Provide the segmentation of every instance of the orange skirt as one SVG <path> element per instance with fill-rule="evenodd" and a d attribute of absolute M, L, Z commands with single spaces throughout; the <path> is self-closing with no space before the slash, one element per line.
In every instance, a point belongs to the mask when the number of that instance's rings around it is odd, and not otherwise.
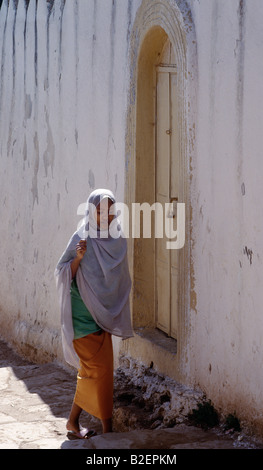
<path fill-rule="evenodd" d="M 78 371 L 76 391 L 74 401 L 78 406 L 90 414 L 100 419 L 108 419 L 112 417 L 113 403 L 113 352 L 111 335 L 107 332 L 104 331 L 91 334 L 73 341 L 74 348 L 80 360 L 80 367 Z"/>

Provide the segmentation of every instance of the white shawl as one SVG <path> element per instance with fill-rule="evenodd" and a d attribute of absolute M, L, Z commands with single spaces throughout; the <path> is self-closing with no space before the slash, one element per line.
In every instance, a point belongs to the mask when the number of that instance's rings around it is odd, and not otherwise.
<path fill-rule="evenodd" d="M 73 329 L 71 303 L 70 288 L 72 279 L 71 270 L 71 263 L 76 255 L 76 245 L 88 231 L 86 252 L 77 271 L 76 278 L 81 297 L 95 321 L 102 329 L 124 339 L 133 336 L 130 313 L 129 296 L 131 285 L 127 259 L 127 246 L 126 239 L 121 235 L 117 238 L 112 238 L 108 233 L 105 239 L 105 233 L 94 231 L 97 226 L 93 210 L 89 210 L 92 203 L 96 208 L 102 198 L 108 197 L 115 203 L 114 195 L 109 190 L 99 189 L 91 193 L 87 201 L 86 218 L 85 223 L 71 238 L 55 269 L 55 275 L 61 312 L 62 343 L 65 360 L 78 369 L 79 361 L 73 347 L 74 333 Z M 117 219 L 113 222 L 116 224 Z"/>

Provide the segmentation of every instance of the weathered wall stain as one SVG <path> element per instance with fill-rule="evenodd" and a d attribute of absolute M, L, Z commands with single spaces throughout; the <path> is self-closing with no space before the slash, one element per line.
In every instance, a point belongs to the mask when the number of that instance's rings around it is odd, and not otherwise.
<path fill-rule="evenodd" d="M 0 83 L 0 109 L 2 109 L 2 103 L 4 92 L 5 87 L 4 76 L 5 68 L 6 46 L 6 31 L 7 25 L 8 9 L 6 6 L 7 4 L 5 0 L 3 7 L 2 2 L 1 3 L 1 8 L 0 21 L 1 21 L 0 25 L 1 25 L 0 32 L 2 43 L 1 58 L 1 62 Z M 4 9 L 5 6 L 5 11 Z"/>
<path fill-rule="evenodd" d="M 89 172 L 89 176 L 88 180 L 90 189 L 93 189 L 91 190 L 95 189 L 95 177 L 93 172 L 90 168 Z"/>
<path fill-rule="evenodd" d="M 245 246 L 243 250 L 244 255 L 246 255 L 250 263 L 250 265 L 252 265 L 252 261 L 253 253 L 252 249 L 251 249 L 246 246 Z"/>
<path fill-rule="evenodd" d="M 33 170 L 32 185 L 31 190 L 33 198 L 33 208 L 34 206 L 35 202 L 39 203 L 38 190 L 38 181 L 39 161 L 39 147 L 38 136 L 37 132 L 35 132 L 34 139 L 34 157 Z"/>
<path fill-rule="evenodd" d="M 49 121 L 49 116 L 48 111 L 45 106 L 45 114 L 47 129 L 47 146 L 45 151 L 43 155 L 44 166 L 45 170 L 45 176 L 48 176 L 48 167 L 50 167 L 52 176 L 53 178 L 53 172 L 55 157 L 55 148 L 51 127 Z"/>
<path fill-rule="evenodd" d="M 246 5 L 246 0 L 239 0 L 238 11 L 237 9 L 238 23 L 238 31 L 239 35 L 236 41 L 235 55 L 237 60 L 237 82 L 236 86 L 237 116 L 238 129 L 237 130 L 237 144 L 239 153 L 238 175 L 241 179 L 243 170 L 243 131 L 244 109 L 244 92 L 245 50 L 245 39 Z"/>
<path fill-rule="evenodd" d="M 112 145 L 114 137 L 113 133 L 114 113 L 114 109 L 115 105 L 114 100 L 114 81 L 115 59 L 115 44 L 116 22 L 116 1 L 112 0 L 111 3 L 111 11 L 110 34 L 110 52 L 109 50 L 110 58 L 110 65 L 108 73 L 109 73 L 108 84 L 109 82 L 108 95 L 108 124 L 109 132 L 108 136 L 107 155 L 107 166 L 106 170 L 109 175 L 108 166 L 110 165 L 109 160 L 110 160 L 113 148 L 113 145 Z"/>
<path fill-rule="evenodd" d="M 27 120 L 31 118 L 32 110 L 32 102 L 31 98 L 29 94 L 25 94 L 25 120 Z"/>

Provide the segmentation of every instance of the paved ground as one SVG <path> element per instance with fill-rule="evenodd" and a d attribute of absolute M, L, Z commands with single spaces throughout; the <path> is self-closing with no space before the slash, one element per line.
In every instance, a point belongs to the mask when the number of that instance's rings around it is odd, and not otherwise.
<path fill-rule="evenodd" d="M 207 431 L 187 425 L 178 425 L 172 428 L 152 430 L 148 429 L 125 432 L 118 432 L 102 435 L 100 422 L 86 414 L 83 418 L 82 424 L 91 427 L 97 431 L 98 435 L 88 440 L 81 440 L 69 441 L 66 436 L 65 427 L 75 389 L 75 375 L 55 363 L 43 364 L 34 364 L 19 357 L 1 340 L 0 343 L 0 449 L 123 449 L 221 449 L 256 448 L 243 438 L 242 442 L 225 435 L 220 435 L 214 431 Z"/>

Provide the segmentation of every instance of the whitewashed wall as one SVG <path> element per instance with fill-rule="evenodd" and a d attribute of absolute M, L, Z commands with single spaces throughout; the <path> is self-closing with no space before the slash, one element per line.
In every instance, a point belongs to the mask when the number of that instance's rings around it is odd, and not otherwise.
<path fill-rule="evenodd" d="M 193 167 L 192 202 L 193 212 L 193 266 L 195 278 L 196 306 L 191 316 L 191 336 L 189 352 L 192 376 L 223 410 L 231 408 L 241 418 L 248 418 L 262 424 L 263 405 L 262 401 L 263 385 L 262 367 L 263 321 L 262 311 L 263 299 L 262 279 L 263 255 L 263 221 L 261 204 L 263 176 L 263 80 L 263 31 L 262 27 L 263 4 L 260 0 L 234 1 L 201 0 L 191 2 L 196 31 L 198 58 L 198 110 L 196 118 L 196 155 Z"/>
<path fill-rule="evenodd" d="M 48 359 L 52 357 L 61 359 L 59 314 L 53 274 L 57 260 L 80 219 L 76 209 L 95 187 L 110 187 L 120 200 L 124 200 L 127 163 L 125 153 L 126 121 L 130 80 L 129 41 L 137 11 L 143 2 L 139 0 L 29 0 L 3 0 L 0 15 L 0 141 L 1 227 L 0 318 L 1 334 L 33 357 Z M 216 406 L 227 412 L 236 412 L 240 418 L 262 430 L 263 403 L 262 354 L 263 333 L 262 244 L 263 222 L 261 204 L 263 165 L 263 60 L 263 4 L 262 0 L 162 0 L 185 9 L 186 2 L 190 6 L 196 37 L 197 59 L 191 72 L 196 88 L 196 112 L 188 121 L 195 122 L 195 128 L 188 131 L 194 148 L 189 173 L 192 214 L 191 253 L 192 282 L 187 351 L 187 382 L 201 387 Z M 191 103 L 185 103 L 189 113 L 194 112 Z"/>
<path fill-rule="evenodd" d="M 34 355 L 39 351 L 39 357 L 60 355 L 60 320 L 53 274 L 56 263 L 81 218 L 77 213 L 78 205 L 86 201 L 91 190 L 97 187 L 111 188 L 122 201 L 124 196 L 125 143 L 129 35 L 137 2 L 126 1 L 60 0 L 51 1 L 37 0 L 10 2 L 3 0 L 0 16 L 0 58 L 1 62 L 0 85 L 1 229 L 1 244 L 2 268 L 1 272 L 0 321 L 2 334 L 20 345 L 23 350 Z"/>

